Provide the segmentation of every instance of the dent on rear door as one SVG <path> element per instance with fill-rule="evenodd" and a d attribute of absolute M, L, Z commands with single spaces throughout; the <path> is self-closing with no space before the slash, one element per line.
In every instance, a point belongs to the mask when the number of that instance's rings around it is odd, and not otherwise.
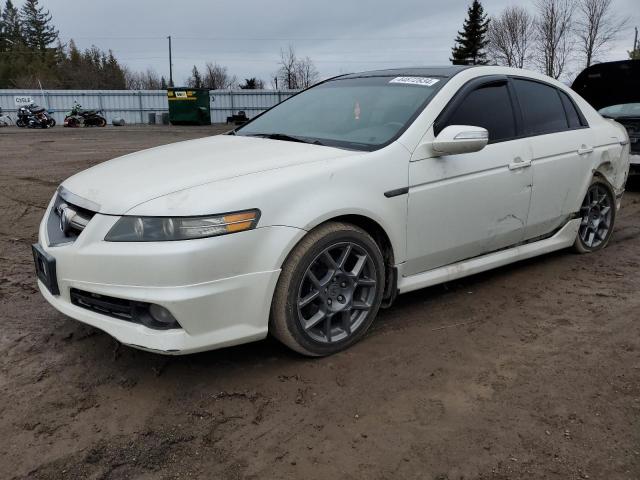
<path fill-rule="evenodd" d="M 526 231 L 526 238 L 530 239 L 551 233 L 565 223 L 571 215 L 578 211 L 582 198 L 582 189 L 586 178 L 589 174 L 591 162 L 590 157 L 592 153 L 579 154 L 578 150 L 589 143 L 589 129 L 579 129 L 530 137 L 532 152 L 533 189 L 529 219 Z"/>

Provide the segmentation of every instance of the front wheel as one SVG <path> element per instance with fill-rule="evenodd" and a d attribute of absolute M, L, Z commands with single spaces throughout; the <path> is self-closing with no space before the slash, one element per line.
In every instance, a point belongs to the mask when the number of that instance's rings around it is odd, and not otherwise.
<path fill-rule="evenodd" d="M 615 197 L 609 184 L 597 177 L 592 180 L 580 210 L 581 220 L 577 237 L 573 248 L 579 253 L 590 253 L 604 248 L 608 243 L 611 237 L 615 220 L 616 212 Z"/>
<path fill-rule="evenodd" d="M 385 285 L 384 262 L 380 249 L 372 237 L 359 227 L 347 223 L 333 222 L 323 225 L 310 232 L 294 249 L 285 263 L 277 285 L 272 304 L 270 324 L 270 332 L 291 349 L 308 356 L 327 356 L 347 348 L 362 338 L 374 320 L 380 307 Z"/>

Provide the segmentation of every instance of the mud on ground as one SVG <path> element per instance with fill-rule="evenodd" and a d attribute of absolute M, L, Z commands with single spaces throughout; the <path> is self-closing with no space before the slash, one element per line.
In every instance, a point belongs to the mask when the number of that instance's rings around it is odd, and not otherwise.
<path fill-rule="evenodd" d="M 188 357 L 168 358 L 120 346 L 106 334 L 58 314 L 37 294 L 30 249 L 42 214 L 57 185 L 68 176 L 95 163 L 139 149 L 215 133 L 216 128 L 117 128 L 66 130 L 57 128 L 45 131 L 0 130 L 0 468 L 0 478 L 35 479 L 303 478 L 308 479 L 579 479 L 640 479 L 640 194 L 626 194 L 610 247 L 589 257 L 560 252 L 498 270 L 400 297 L 395 307 L 382 312 L 370 335 L 349 351 L 321 360 L 304 359 L 271 340 Z"/>

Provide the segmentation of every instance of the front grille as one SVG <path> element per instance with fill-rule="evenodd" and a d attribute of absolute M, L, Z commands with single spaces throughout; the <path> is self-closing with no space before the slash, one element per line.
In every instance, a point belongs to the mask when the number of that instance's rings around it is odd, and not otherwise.
<path fill-rule="evenodd" d="M 629 136 L 630 142 L 630 152 L 636 154 L 640 153 L 640 120 L 633 120 L 617 119 L 617 121 L 623 125 L 627 130 Z"/>
<path fill-rule="evenodd" d="M 144 325 L 157 330 L 165 330 L 181 328 L 178 323 L 172 324 L 162 323 L 154 319 L 150 312 L 151 304 L 137 301 L 123 299 L 94 293 L 72 288 L 70 291 L 70 298 L 72 304 L 99 314 L 126 321 Z"/>
<path fill-rule="evenodd" d="M 50 212 L 47 222 L 47 230 L 49 246 L 53 246 L 71 243 L 75 241 L 92 219 L 96 212 L 82 207 L 69 201 L 69 195 L 65 195 L 65 191 L 61 188 L 56 195 L 53 207 Z"/>

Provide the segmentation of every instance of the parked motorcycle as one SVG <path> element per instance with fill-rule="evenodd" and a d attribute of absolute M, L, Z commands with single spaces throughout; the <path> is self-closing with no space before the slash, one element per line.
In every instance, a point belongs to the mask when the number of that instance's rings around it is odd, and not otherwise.
<path fill-rule="evenodd" d="M 46 108 L 33 104 L 27 106 L 23 106 L 18 109 L 17 115 L 16 126 L 23 128 L 50 128 L 56 126 L 56 121 L 46 109 Z"/>
<path fill-rule="evenodd" d="M 102 110 L 89 110 L 83 109 L 81 105 L 75 102 L 73 108 L 65 117 L 64 126 L 67 127 L 76 128 L 81 126 L 90 127 L 96 126 L 97 127 L 105 127 L 107 123 L 106 119 L 104 118 Z"/>

